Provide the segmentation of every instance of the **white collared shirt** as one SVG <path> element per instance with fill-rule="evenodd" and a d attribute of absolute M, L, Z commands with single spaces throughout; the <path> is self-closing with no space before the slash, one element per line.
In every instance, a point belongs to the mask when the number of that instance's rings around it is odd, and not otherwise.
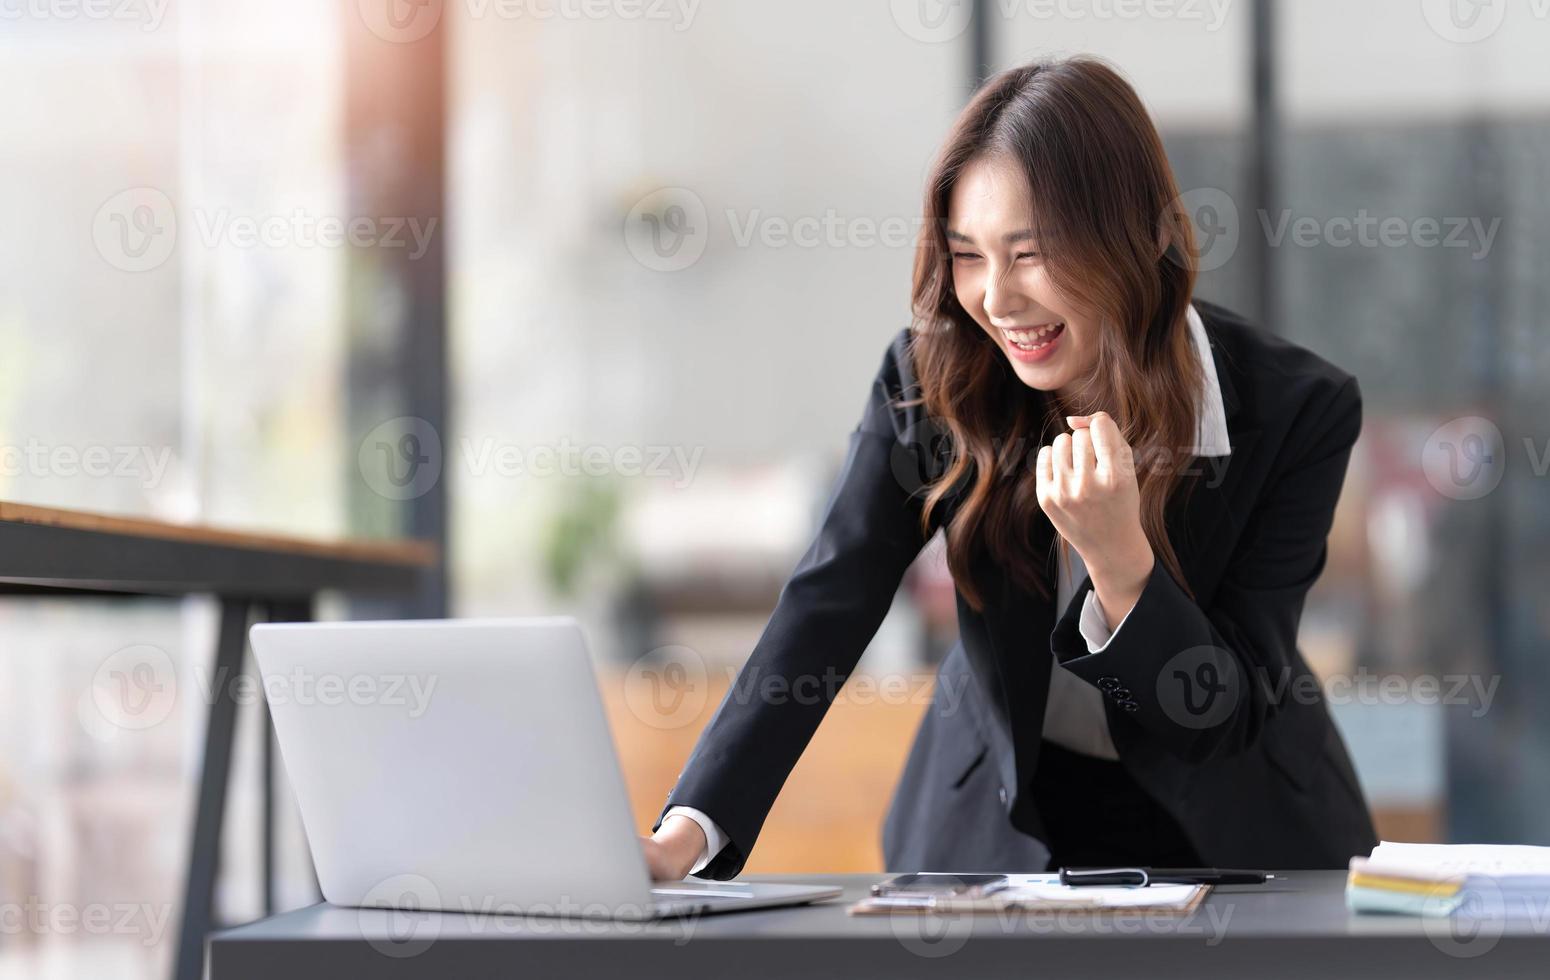
<path fill-rule="evenodd" d="M 1046 739 L 1083 754 L 1114 760 L 1119 757 L 1109 732 L 1102 694 L 1096 687 L 1060 666 L 1047 645 L 1039 655 L 1050 657 L 1051 677 L 1042 733 Z M 1196 444 L 1190 449 L 1196 456 L 1228 456 L 1231 450 L 1220 383 L 1202 320 L 1192 303 L 1187 310 L 1187 323 L 1203 373 L 1203 396 L 1197 422 Z M 1102 652 L 1124 625 L 1124 619 L 1110 631 L 1094 591 L 1088 590 L 1079 619 L 1079 629 L 1091 653 Z M 695 820 L 706 834 L 707 846 L 689 874 L 697 874 L 727 844 L 727 837 L 713 820 L 697 809 L 681 805 L 670 808 L 663 819 L 677 814 Z M 1071 563 L 1059 562 L 1056 605 L 1056 618 L 1064 613 L 1078 584 L 1087 576 L 1086 566 L 1074 549 L 1067 549 Z"/>

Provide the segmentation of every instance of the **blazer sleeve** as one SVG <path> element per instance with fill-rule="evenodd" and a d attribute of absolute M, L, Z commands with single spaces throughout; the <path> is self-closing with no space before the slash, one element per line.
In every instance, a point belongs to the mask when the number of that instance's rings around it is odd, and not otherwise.
<path fill-rule="evenodd" d="M 905 572 L 926 541 L 920 525 L 923 460 L 916 458 L 917 408 L 906 410 L 895 405 L 900 397 L 917 397 L 909 360 L 908 329 L 894 338 L 873 383 L 860 421 L 850 434 L 846 455 L 815 536 L 783 588 L 769 622 L 748 659 L 703 731 L 652 830 L 656 830 L 672 805 L 691 806 L 709 815 L 725 832 L 728 843 L 697 875 L 702 878 L 729 879 L 739 873 L 783 784 L 885 616 Z"/>
<path fill-rule="evenodd" d="M 1214 595 L 1205 608 L 1191 600 L 1159 560 L 1125 623 L 1101 652 L 1089 653 L 1069 612 L 1050 636 L 1052 649 L 1060 664 L 1096 686 L 1128 717 L 1144 727 L 1163 748 L 1191 762 L 1235 754 L 1254 745 L 1270 722 L 1295 694 L 1293 680 L 1302 672 L 1296 642 L 1305 596 L 1326 565 L 1328 535 L 1352 450 L 1362 425 L 1362 399 L 1354 376 L 1324 384 L 1306 402 L 1282 447 L 1282 456 L 1250 514 Z"/>

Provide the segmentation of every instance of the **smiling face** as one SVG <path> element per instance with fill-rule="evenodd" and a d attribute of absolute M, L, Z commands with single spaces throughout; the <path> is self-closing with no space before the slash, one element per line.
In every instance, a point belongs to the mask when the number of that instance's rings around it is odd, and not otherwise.
<path fill-rule="evenodd" d="M 949 203 L 948 234 L 956 299 L 1003 352 L 1021 382 L 1034 389 L 1058 392 L 1090 376 L 1096 364 L 1098 323 L 1060 294 L 1050 280 L 1044 256 L 1028 225 L 1034 207 L 1025 174 L 1005 158 L 977 157 L 964 167 L 953 187 Z"/>

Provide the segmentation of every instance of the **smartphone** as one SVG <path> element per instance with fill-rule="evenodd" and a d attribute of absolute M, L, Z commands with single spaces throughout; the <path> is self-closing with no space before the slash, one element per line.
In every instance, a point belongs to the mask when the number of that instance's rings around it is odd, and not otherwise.
<path fill-rule="evenodd" d="M 907 894 L 933 895 L 944 894 L 960 894 L 974 887 L 982 888 L 1004 882 L 1007 876 L 1002 874 L 910 873 L 896 876 L 872 886 L 871 893 L 877 896 Z"/>

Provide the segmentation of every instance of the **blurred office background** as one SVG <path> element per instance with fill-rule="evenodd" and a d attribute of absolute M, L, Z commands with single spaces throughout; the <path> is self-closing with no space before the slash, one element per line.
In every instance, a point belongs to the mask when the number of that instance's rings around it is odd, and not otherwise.
<path fill-rule="evenodd" d="M 980 76 L 1034 57 L 1088 52 L 1109 58 L 1132 79 L 1161 127 L 1185 198 L 1208 241 L 1198 295 L 1231 305 L 1358 375 L 1367 409 L 1322 577 L 1303 617 L 1302 649 L 1328 688 L 1385 838 L 1550 844 L 1549 658 L 1550 508 L 1550 332 L 1550 89 L 1543 84 L 1550 15 L 1535 2 L 1205 0 L 628 2 L 421 0 L 28 0 L 0 7 L 0 447 L 0 499 L 322 537 L 431 536 L 446 547 L 447 575 L 400 608 L 329 606 L 326 615 L 575 613 L 588 628 L 643 833 L 807 543 L 885 344 L 909 319 L 908 288 L 923 177 L 933 151 Z M 213 609 L 203 600 L 90 603 L 0 599 L 0 902 L 9 908 L 139 905 L 146 910 L 129 931 L 9 925 L 0 936 L 0 977 L 167 975 L 206 707 Z M 749 871 L 880 869 L 880 820 L 952 627 L 951 585 L 929 548 L 766 826 Z M 242 717 L 217 905 L 225 922 L 259 915 L 256 710 Z M 88 695 L 106 658 L 136 644 L 166 653 L 178 675 L 176 706 L 152 728 L 117 726 Z M 283 908 L 314 900 L 300 824 L 285 801 L 278 900 Z M 384 482 L 374 450 L 415 434 L 428 477 Z"/>

